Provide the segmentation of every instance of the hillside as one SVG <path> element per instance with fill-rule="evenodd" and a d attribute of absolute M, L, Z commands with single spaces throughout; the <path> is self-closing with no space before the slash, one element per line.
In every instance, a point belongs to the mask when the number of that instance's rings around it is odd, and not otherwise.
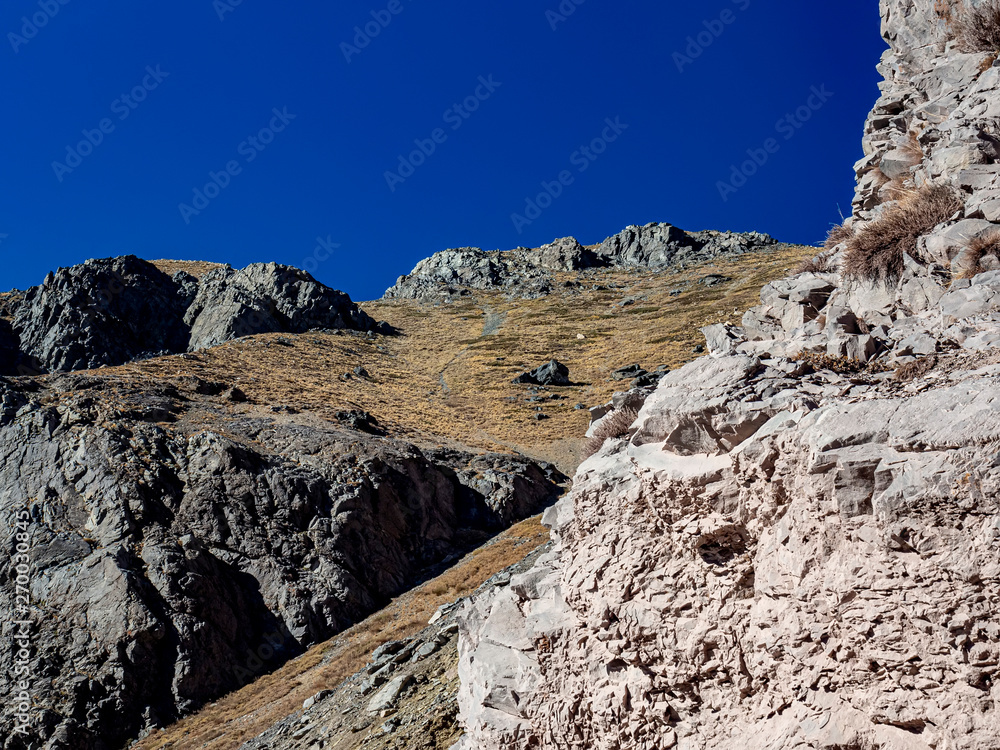
<path fill-rule="evenodd" d="M 373 646 L 384 636 L 379 611 L 393 599 L 439 575 L 504 529 L 552 504 L 576 466 L 593 407 L 636 385 L 637 370 L 623 380 L 610 377 L 624 365 L 645 365 L 644 393 L 665 371 L 697 356 L 699 326 L 735 317 L 760 286 L 816 252 L 768 240 L 756 248 L 734 235 L 712 246 L 689 234 L 652 225 L 634 236 L 647 247 L 687 248 L 684 261 L 658 268 L 593 267 L 574 271 L 545 270 L 554 283 L 544 294 L 519 295 L 517 288 L 463 290 L 456 298 L 388 299 L 359 306 L 296 269 L 264 263 L 242 269 L 185 261 L 97 260 L 50 274 L 40 286 L 6 296 L 0 322 L 9 334 L 8 365 L 21 375 L 0 379 L 0 449 L 5 508 L 26 510 L 36 548 L 33 587 L 36 657 L 51 676 L 36 698 L 44 716 L 40 731 L 59 747 L 87 748 L 118 744 L 171 723 L 288 662 L 360 622 Z M 544 534 L 518 552 L 480 553 L 476 576 L 436 596 L 452 599 L 516 561 L 544 539 Z M 514 377 L 554 358 L 567 364 L 572 386 L 514 385 Z M 692 256 L 704 247 L 730 255 L 725 266 Z M 168 311 L 167 318 L 148 315 L 152 303 Z M 409 632 L 406 623 L 390 622 L 388 632 Z M 440 657 L 456 659 L 454 638 Z M 280 686 L 266 689 L 286 707 Z M 455 732 L 453 714 L 441 731 Z"/>

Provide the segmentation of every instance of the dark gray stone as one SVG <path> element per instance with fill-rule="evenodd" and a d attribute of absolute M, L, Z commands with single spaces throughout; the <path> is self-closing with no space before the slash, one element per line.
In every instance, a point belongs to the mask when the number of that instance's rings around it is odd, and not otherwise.
<path fill-rule="evenodd" d="M 549 386 L 566 386 L 571 385 L 568 367 L 555 360 L 550 361 L 529 372 L 523 373 L 513 380 L 513 384 L 525 384 Z"/>

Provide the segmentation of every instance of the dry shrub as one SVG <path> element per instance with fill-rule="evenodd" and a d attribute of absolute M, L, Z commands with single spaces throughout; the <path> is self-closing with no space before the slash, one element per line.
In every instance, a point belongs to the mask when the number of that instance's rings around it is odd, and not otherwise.
<path fill-rule="evenodd" d="M 990 269 L 983 265 L 984 258 L 991 256 L 1000 263 L 1000 230 L 974 239 L 970 242 L 968 247 L 960 256 L 957 278 L 971 278 Z"/>
<path fill-rule="evenodd" d="M 958 48 L 962 51 L 972 53 L 980 52 L 993 53 L 1000 51 L 1000 0 L 987 0 L 977 7 L 972 7 L 966 4 L 952 21 L 952 29 Z"/>
<path fill-rule="evenodd" d="M 904 268 L 904 253 L 915 257 L 918 239 L 961 209 L 963 204 L 955 190 L 944 186 L 925 186 L 908 194 L 896 204 L 888 207 L 881 216 L 865 225 L 847 241 L 847 250 L 844 261 L 844 274 L 848 277 L 886 284 L 899 278 Z"/>
<path fill-rule="evenodd" d="M 869 370 L 869 363 L 861 360 L 842 357 L 836 357 L 825 354 L 810 352 L 803 352 L 793 357 L 793 361 L 804 362 L 811 366 L 814 371 L 828 370 L 841 374 L 856 374 Z"/>
<path fill-rule="evenodd" d="M 606 439 L 622 437 L 629 434 L 631 426 L 638 416 L 638 411 L 634 407 L 625 406 L 612 412 L 604 417 L 597 426 L 592 437 L 587 438 L 583 446 L 582 459 L 585 460 L 598 452 Z"/>
<path fill-rule="evenodd" d="M 801 262 L 796 269 L 795 274 L 810 273 L 825 273 L 834 272 L 837 270 L 832 253 L 825 252 Z"/>
<path fill-rule="evenodd" d="M 952 11 L 953 0 L 935 0 L 934 9 L 935 13 L 950 26 L 953 18 Z"/>
<path fill-rule="evenodd" d="M 908 363 L 898 366 L 895 371 L 894 376 L 897 381 L 904 382 L 908 382 L 916 379 L 924 375 L 935 367 L 937 363 L 937 357 L 933 356 L 929 356 L 920 358 Z"/>
<path fill-rule="evenodd" d="M 823 245 L 824 248 L 830 250 L 853 237 L 854 233 L 850 226 L 849 227 L 846 222 L 842 224 L 833 226 L 828 233 Z"/>

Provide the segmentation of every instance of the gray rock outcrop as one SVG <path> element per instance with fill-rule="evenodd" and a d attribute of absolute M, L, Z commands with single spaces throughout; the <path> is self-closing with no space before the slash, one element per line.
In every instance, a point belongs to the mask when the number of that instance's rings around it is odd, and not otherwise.
<path fill-rule="evenodd" d="M 344 294 L 322 285 L 304 271 L 274 263 L 254 264 L 238 271 L 226 266 L 211 271 L 199 279 L 180 271 L 171 278 L 151 264 L 131 255 L 91 261 L 49 274 L 42 284 L 20 295 L 12 295 L 0 311 L 0 374 L 35 374 L 43 372 L 66 372 L 114 365 L 161 354 L 178 353 L 213 346 L 241 336 L 272 332 L 300 333 L 313 328 L 390 332 L 388 327 L 371 319 Z M 9 324 L 2 317 L 11 316 Z"/>
<path fill-rule="evenodd" d="M 649 224 L 645 226 L 631 226 L 616 235 L 605 240 L 596 251 L 597 256 L 613 267 L 647 269 L 657 271 L 726 256 L 733 256 L 760 250 L 775 244 L 775 239 L 759 232 L 741 233 L 711 231 L 687 232 L 669 224 Z"/>
<path fill-rule="evenodd" d="M 210 347 L 241 336 L 272 332 L 302 333 L 313 328 L 375 330 L 378 324 L 358 308 L 346 294 L 329 288 L 316 281 L 305 271 L 273 263 L 258 263 L 239 270 L 226 266 L 209 272 L 200 279 L 196 295 L 183 316 L 191 330 L 189 348 L 193 350 Z"/>
<path fill-rule="evenodd" d="M 20 349 L 50 371 L 69 371 L 118 364 L 158 353 L 184 351 L 187 347 L 187 331 L 183 324 L 184 304 L 173 281 L 151 264 L 132 255 L 118 258 L 93 260 L 49 274 L 42 284 L 27 290 L 13 317 L 13 328 L 19 339 Z"/>
<path fill-rule="evenodd" d="M 574 237 L 559 239 L 538 249 L 520 248 L 505 252 L 487 252 L 477 248 L 464 248 L 440 252 L 420 262 L 409 275 L 403 276 L 385 294 L 384 299 L 410 299 L 436 301 L 467 293 L 471 290 L 503 291 L 515 297 L 537 297 L 549 293 L 555 284 L 552 272 L 582 271 L 594 268 L 644 269 L 658 271 L 721 257 L 759 251 L 775 245 L 776 241 L 765 234 L 706 231 L 689 233 L 671 225 L 654 223 L 641 227 L 633 226 L 606 240 L 594 250 L 583 247 Z"/>

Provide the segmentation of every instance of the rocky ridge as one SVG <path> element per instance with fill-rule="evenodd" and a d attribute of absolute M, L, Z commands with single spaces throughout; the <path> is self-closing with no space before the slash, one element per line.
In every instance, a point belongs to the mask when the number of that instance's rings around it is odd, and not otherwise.
<path fill-rule="evenodd" d="M 239 271 L 226 266 L 211 270 L 200 279 L 180 269 L 170 277 L 150 263 L 131 255 L 114 258 L 93 260 L 49 274 L 43 283 L 11 299 L 2 311 L 11 318 L 0 322 L 0 375 L 24 375 L 92 369 L 170 353 L 193 351 L 243 336 L 272 332 L 301 333 L 312 328 L 389 332 L 364 313 L 344 294 L 323 286 L 304 271 L 273 263 L 253 264 Z"/>
<path fill-rule="evenodd" d="M 879 65 L 887 83 L 867 125 L 855 213 L 842 237 L 856 236 L 892 212 L 894 201 L 932 182 L 959 191 L 961 207 L 946 221 L 923 232 L 913 254 L 905 254 L 900 272 L 886 280 L 862 278 L 849 270 L 851 240 L 836 244 L 807 272 L 767 285 L 739 326 L 719 324 L 705 329 L 710 355 L 664 376 L 631 425 L 607 437 L 599 451 L 579 467 L 572 492 L 545 515 L 556 542 L 553 551 L 504 588 L 471 600 L 460 614 L 460 717 L 467 733 L 455 748 L 659 748 L 989 750 L 1000 735 L 1000 632 L 994 615 L 1000 603 L 1000 433 L 996 430 L 1000 381 L 1000 273 L 961 264 L 974 238 L 995 232 L 993 118 L 1000 100 L 995 55 L 959 51 L 947 25 L 971 6 L 927 0 L 881 0 L 883 33 L 891 47 Z"/>
<path fill-rule="evenodd" d="M 559 271 L 578 271 L 600 268 L 640 269 L 659 271 L 713 259 L 758 251 L 778 244 L 773 238 L 759 232 L 741 233 L 712 231 L 686 232 L 670 224 L 652 223 L 645 226 L 631 226 L 597 246 L 584 247 L 573 237 L 559 239 L 538 249 L 520 248 L 505 252 L 490 252 L 477 248 L 462 248 L 443 251 L 420 262 L 409 275 L 403 276 L 385 294 L 384 299 L 440 300 L 469 293 L 469 290 L 501 290 L 515 297 L 535 297 L 548 294 L 556 283 L 552 274 Z"/>

